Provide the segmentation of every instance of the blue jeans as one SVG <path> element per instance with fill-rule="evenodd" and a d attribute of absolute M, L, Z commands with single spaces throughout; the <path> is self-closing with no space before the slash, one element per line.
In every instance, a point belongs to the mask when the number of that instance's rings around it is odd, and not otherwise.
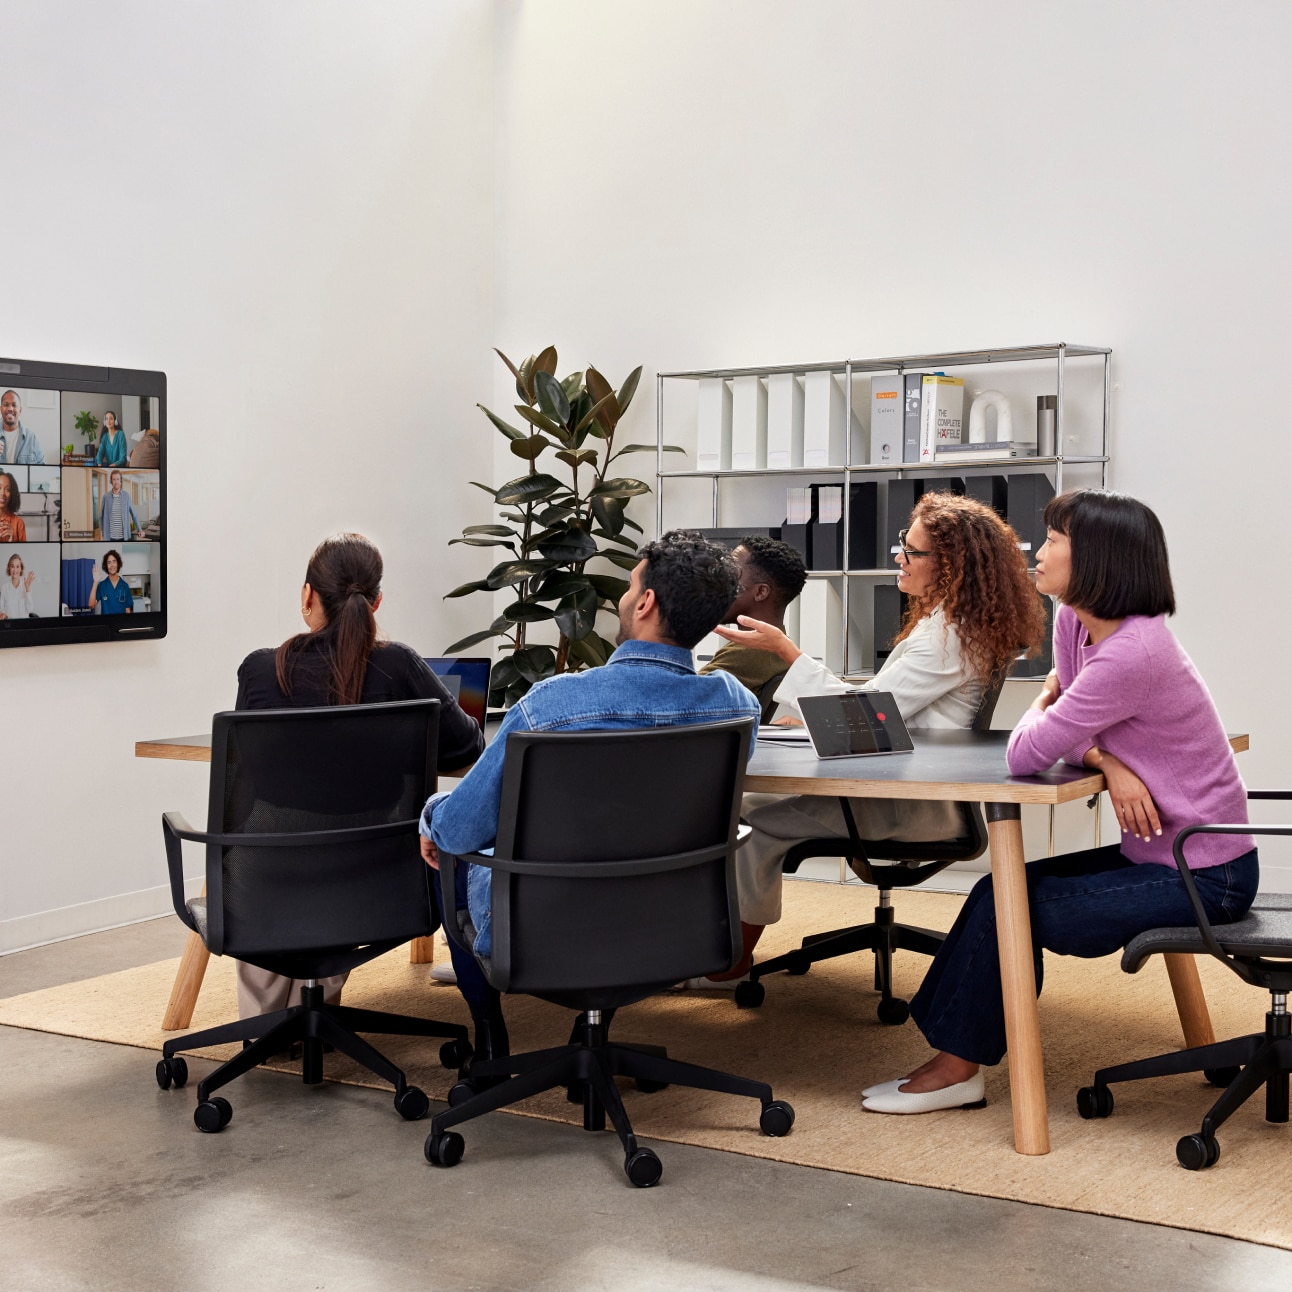
<path fill-rule="evenodd" d="M 1131 863 L 1112 845 L 1030 863 L 1026 867 L 1037 993 L 1043 978 L 1042 949 L 1087 959 L 1113 954 L 1139 934 L 1153 928 L 1195 925 L 1195 920 L 1182 879 L 1174 866 Z M 1006 1044 L 993 887 L 990 875 L 976 883 L 911 1003 L 911 1016 L 931 1046 L 970 1062 L 994 1066 L 1005 1056 Z M 1209 920 L 1226 924 L 1242 917 L 1255 898 L 1260 877 L 1256 849 L 1228 863 L 1192 872 Z"/>

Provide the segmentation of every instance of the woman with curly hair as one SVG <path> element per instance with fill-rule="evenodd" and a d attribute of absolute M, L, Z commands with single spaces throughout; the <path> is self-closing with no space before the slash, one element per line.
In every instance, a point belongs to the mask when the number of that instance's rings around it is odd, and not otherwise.
<path fill-rule="evenodd" d="M 891 693 L 909 729 L 967 729 L 993 676 L 1023 651 L 1033 652 L 1044 635 L 1044 612 L 1013 530 L 988 506 L 963 496 L 935 493 L 921 497 L 899 537 L 898 586 L 909 600 L 891 655 L 865 689 Z M 779 796 L 746 794 L 744 816 L 754 830 L 737 853 L 737 883 L 744 944 L 743 959 L 725 975 L 692 983 L 697 987 L 730 987 L 750 970 L 753 950 L 765 926 L 781 919 L 782 858 L 801 839 L 849 835 L 838 799 L 818 796 Z M 948 838 L 960 833 L 960 816 L 955 803 L 853 798 L 849 804 L 863 838 L 916 841 Z M 773 626 L 741 615 L 736 626 L 715 629 L 730 641 L 777 653 L 790 666 L 774 698 L 794 710 L 800 696 L 842 693 L 851 689 Z"/>

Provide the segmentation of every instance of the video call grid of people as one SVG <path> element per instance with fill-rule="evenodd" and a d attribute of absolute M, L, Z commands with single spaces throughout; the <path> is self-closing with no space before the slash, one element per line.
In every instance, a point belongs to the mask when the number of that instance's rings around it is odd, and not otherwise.
<path fill-rule="evenodd" d="M 163 509 L 160 464 L 160 401 L 155 397 L 51 390 L 0 386 L 0 627 L 36 619 L 76 618 L 98 614 L 139 614 L 159 611 Z"/>

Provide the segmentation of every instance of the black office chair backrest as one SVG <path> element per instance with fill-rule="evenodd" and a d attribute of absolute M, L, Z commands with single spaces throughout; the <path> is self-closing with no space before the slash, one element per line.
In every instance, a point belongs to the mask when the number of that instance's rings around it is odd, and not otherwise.
<path fill-rule="evenodd" d="M 754 723 L 746 721 L 610 732 L 516 733 L 508 737 L 495 856 L 502 858 L 561 865 L 668 858 L 689 852 L 703 855 L 679 869 L 589 878 L 493 871 L 493 978 L 508 989 L 543 994 L 571 989 L 661 985 L 728 967 L 738 954 L 739 934 L 733 859 L 742 787 Z"/>
<path fill-rule="evenodd" d="M 784 670 L 766 681 L 757 693 L 761 711 L 760 716 L 760 724 L 770 724 L 779 706 L 775 699 L 775 694 L 788 670 Z"/>
<path fill-rule="evenodd" d="M 226 834 L 292 834 L 406 822 L 409 829 L 391 837 L 357 843 L 340 838 L 300 847 L 207 846 L 208 946 L 229 955 L 347 947 L 423 935 L 432 929 L 428 868 L 421 859 L 416 825 L 427 796 L 435 789 L 439 712 L 437 699 L 308 709 L 225 712 L 214 716 L 208 829 Z"/>

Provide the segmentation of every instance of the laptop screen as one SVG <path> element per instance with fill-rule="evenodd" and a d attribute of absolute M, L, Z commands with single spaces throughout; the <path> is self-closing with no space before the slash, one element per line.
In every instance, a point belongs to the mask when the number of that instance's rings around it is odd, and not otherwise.
<path fill-rule="evenodd" d="M 485 723 L 490 667 L 490 660 L 486 657 L 425 657 L 425 663 L 437 675 L 457 701 L 462 710 L 475 720 L 483 731 Z"/>
<path fill-rule="evenodd" d="M 912 744 L 890 692 L 854 692 L 845 694 L 800 697 L 799 703 L 818 756 L 822 758 L 857 756 L 910 751 Z"/>

